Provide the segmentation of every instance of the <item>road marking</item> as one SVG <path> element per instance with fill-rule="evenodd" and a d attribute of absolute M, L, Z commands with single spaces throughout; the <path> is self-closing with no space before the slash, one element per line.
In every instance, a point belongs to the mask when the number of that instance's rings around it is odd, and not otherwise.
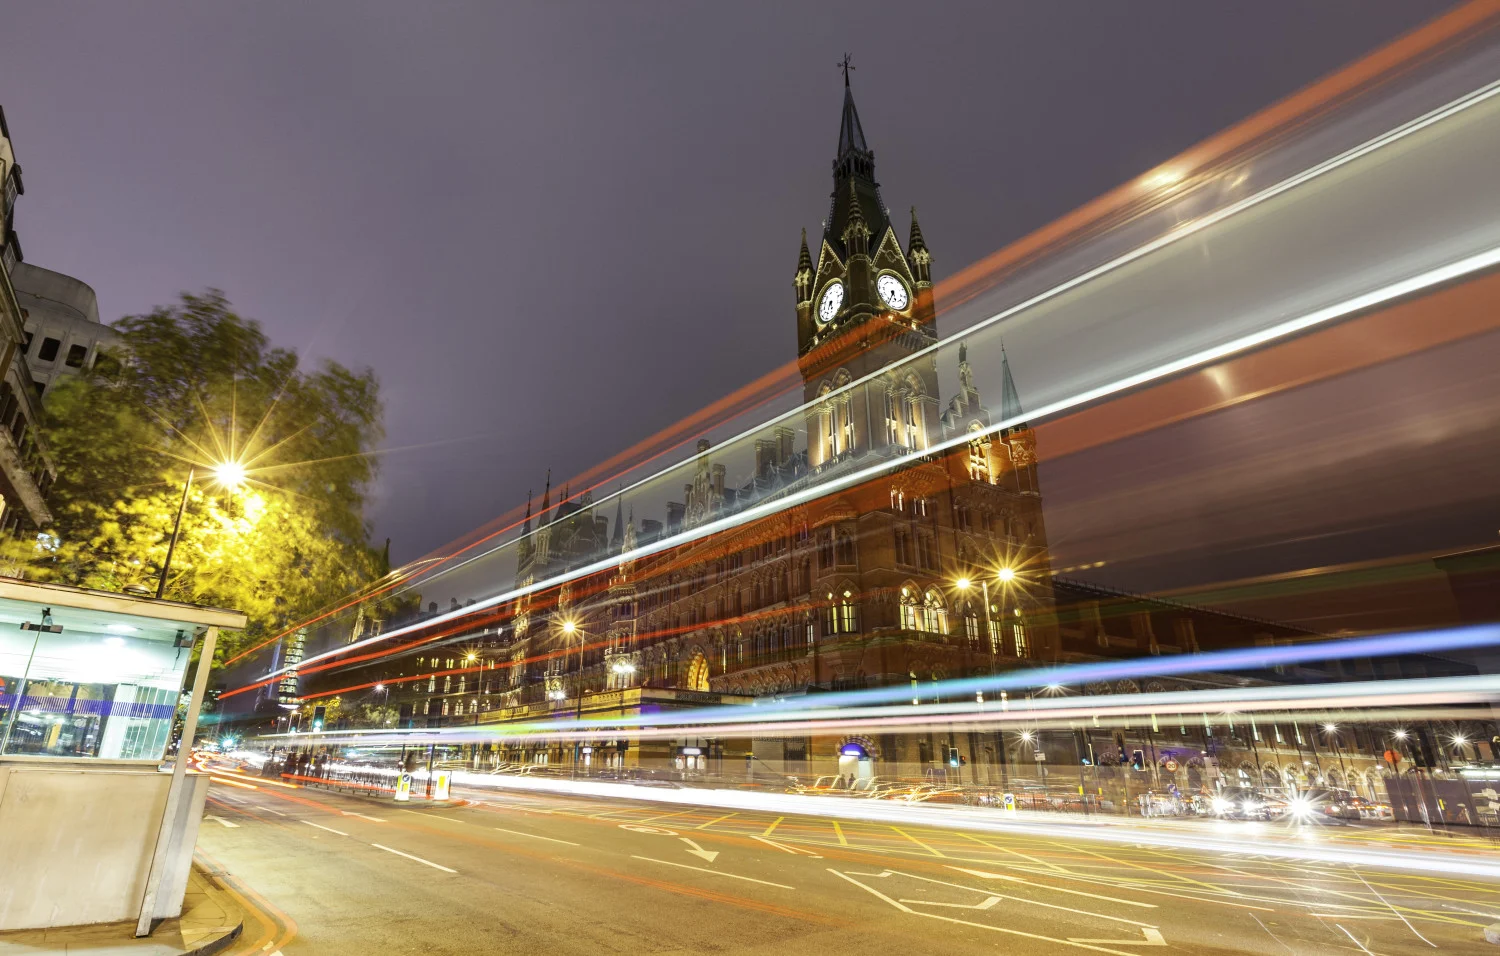
<path fill-rule="evenodd" d="M 357 817 L 371 822 L 382 823 L 388 822 L 385 820 L 380 818 L 376 818 L 352 811 L 340 811 L 346 815 Z"/>
<path fill-rule="evenodd" d="M 821 855 L 800 847 L 794 847 L 756 835 L 751 835 L 751 838 L 768 845 L 793 855 L 804 854 L 821 859 Z"/>
<path fill-rule="evenodd" d="M 762 836 L 769 837 L 777 827 L 786 818 L 783 816 L 778 816 L 776 820 L 773 822 L 763 831 Z"/>
<path fill-rule="evenodd" d="M 394 854 L 452 874 L 457 874 L 456 870 L 447 867 L 401 851 L 397 850 L 378 844 L 371 843 L 370 845 L 374 847 Z"/>
<path fill-rule="evenodd" d="M 678 836 L 675 831 L 669 829 L 628 823 L 623 824 L 618 824 L 619 828 L 641 833 L 672 836 Z"/>
<path fill-rule="evenodd" d="M 1008 899 L 1018 904 L 1042 907 L 1115 922 L 1119 922 L 1142 929 L 1156 929 L 1153 925 L 1121 917 L 1077 909 L 1016 896 L 1005 896 L 999 898 Z M 975 889 L 971 887 L 899 871 L 888 870 L 884 875 L 894 875 L 977 893 L 988 893 L 989 891 Z M 920 903 L 923 901 L 902 900 L 908 903 Z M 964 904 L 941 904 L 945 905 L 962 906 Z"/>
<path fill-rule="evenodd" d="M 261 806 L 258 808 L 279 816 L 285 817 L 289 815 L 279 810 L 276 810 L 267 806 Z"/>
<path fill-rule="evenodd" d="M 1013 876 L 949 865 L 948 868 L 980 878 L 1000 880 L 1019 883 L 1030 887 L 1101 900 L 1146 908 L 1158 908 L 1157 904 L 1131 900 L 1051 886 L 1047 884 L 1034 882 Z"/>
<path fill-rule="evenodd" d="M 342 836 L 348 836 L 347 833 L 330 828 L 307 820 L 301 820 L 304 824 Z"/>
<path fill-rule="evenodd" d="M 706 822 L 694 829 L 703 830 L 711 826 L 736 815 L 736 813 L 732 812 Z"/>
<path fill-rule="evenodd" d="M 665 861 L 636 855 L 632 855 L 632 858 L 696 871 L 718 876 L 737 879 L 739 880 L 791 890 L 797 889 L 788 885 L 771 882 L 710 869 L 669 861 Z"/>
<path fill-rule="evenodd" d="M 516 831 L 497 827 L 493 827 L 492 829 L 514 835 L 522 836 L 551 842 L 564 844 L 572 846 L 580 846 L 581 844 L 573 842 L 525 832 L 521 831 Z"/>
<path fill-rule="evenodd" d="M 687 852 L 691 853 L 703 859 L 707 862 L 712 863 L 719 854 L 719 851 L 713 851 L 705 850 L 694 841 L 685 837 L 679 838 L 689 846 Z"/>
<path fill-rule="evenodd" d="M 230 821 L 216 815 L 206 815 L 205 819 L 213 820 L 227 828 L 239 828 L 241 825 L 237 823 Z"/>
<path fill-rule="evenodd" d="M 866 891 L 902 912 L 919 917 L 926 918 L 978 928 L 1010 935 L 1112 954 L 1116 956 L 1133 956 L 1125 951 L 1105 948 L 1098 945 L 1025 932 L 1020 930 L 954 918 L 915 910 L 842 872 L 830 867 L 829 872 Z M 879 877 L 890 875 L 890 871 L 880 874 L 859 873 L 856 875 Z"/>
<path fill-rule="evenodd" d="M 1092 943 L 1115 945 L 1157 946 L 1167 946 L 1166 942 L 1159 930 L 1147 927 L 1142 930 L 1144 939 L 1136 940 L 1094 939 L 1068 938 L 1070 942 L 1087 944 Z"/>
<path fill-rule="evenodd" d="M 1366 947 L 1349 931 L 1340 924 L 1334 924 L 1349 937 L 1362 951 L 1370 956 L 1375 955 Z"/>
<path fill-rule="evenodd" d="M 848 846 L 850 845 L 840 825 L 840 823 L 836 820 L 831 821 L 835 833 L 841 846 Z"/>
<path fill-rule="evenodd" d="M 897 827 L 892 826 L 891 829 L 905 837 L 937 857 L 944 857 L 944 854 L 928 844 Z"/>
<path fill-rule="evenodd" d="M 991 849 L 1013 854 L 1041 866 L 1052 869 L 1057 872 L 1067 874 L 1068 872 L 1065 868 L 1057 864 L 1005 847 L 995 844 L 965 832 L 960 832 L 960 835 L 981 845 Z"/>

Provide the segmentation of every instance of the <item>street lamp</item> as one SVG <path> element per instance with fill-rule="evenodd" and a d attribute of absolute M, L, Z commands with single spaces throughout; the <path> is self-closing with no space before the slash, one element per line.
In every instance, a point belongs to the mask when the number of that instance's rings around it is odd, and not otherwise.
<path fill-rule="evenodd" d="M 578 665 L 576 673 L 576 686 L 575 724 L 581 722 L 581 714 L 583 690 L 582 682 L 583 674 L 583 632 L 575 620 L 570 618 L 562 620 L 561 631 L 568 636 L 578 635 Z M 576 779 L 578 768 L 581 745 L 581 738 L 575 737 L 572 774 Z"/>
<path fill-rule="evenodd" d="M 175 520 L 167 554 L 162 567 L 155 596 L 159 600 L 163 598 L 171 562 L 180 533 L 180 527 L 191 487 L 196 473 L 196 465 L 190 465 L 178 511 Z M 216 481 L 227 490 L 231 492 L 238 489 L 246 480 L 247 474 L 245 467 L 241 463 L 234 461 L 226 461 L 212 465 L 211 470 Z"/>

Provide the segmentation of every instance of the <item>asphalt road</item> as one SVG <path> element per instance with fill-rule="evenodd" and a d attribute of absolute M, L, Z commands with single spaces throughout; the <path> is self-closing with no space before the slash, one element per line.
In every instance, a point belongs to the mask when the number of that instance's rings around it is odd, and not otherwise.
<path fill-rule="evenodd" d="M 281 786 L 246 777 L 240 787 L 214 783 L 198 846 L 208 859 L 282 911 L 296 933 L 280 950 L 286 956 L 369 956 L 393 954 L 722 954 L 1053 953 L 1372 954 L 1500 952 L 1483 941 L 1483 926 L 1500 921 L 1500 884 L 1257 857 L 1253 841 L 1233 857 L 1058 839 L 675 807 L 639 802 L 485 791 L 463 806 L 410 805 Z"/>

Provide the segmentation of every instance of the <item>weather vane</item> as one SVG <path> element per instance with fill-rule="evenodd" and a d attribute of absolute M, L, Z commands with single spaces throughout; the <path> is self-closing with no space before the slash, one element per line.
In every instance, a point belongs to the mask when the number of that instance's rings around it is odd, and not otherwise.
<path fill-rule="evenodd" d="M 851 56 L 846 52 L 838 66 L 842 69 L 846 87 L 849 85 L 849 72 L 856 68 L 851 65 Z"/>

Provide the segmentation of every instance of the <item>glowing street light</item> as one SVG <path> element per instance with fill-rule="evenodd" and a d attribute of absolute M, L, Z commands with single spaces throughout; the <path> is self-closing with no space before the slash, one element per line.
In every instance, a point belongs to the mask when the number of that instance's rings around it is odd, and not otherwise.
<path fill-rule="evenodd" d="M 960 590 L 965 591 L 969 590 L 972 585 L 970 579 L 966 577 L 961 577 L 955 582 L 955 586 Z"/>
<path fill-rule="evenodd" d="M 159 600 L 163 598 L 171 562 L 180 533 L 181 523 L 191 486 L 196 474 L 196 465 L 190 465 L 178 511 L 174 523 L 167 554 L 161 570 L 155 597 Z M 210 468 L 216 480 L 229 491 L 233 491 L 240 487 L 246 479 L 246 470 L 241 462 L 233 461 L 215 463 Z"/>
<path fill-rule="evenodd" d="M 230 491 L 236 490 L 245 483 L 247 476 L 246 468 L 238 461 L 227 461 L 213 465 L 213 474 L 218 483 Z"/>
<path fill-rule="evenodd" d="M 998 579 L 1004 583 L 1008 583 L 1014 580 L 1016 576 L 1015 570 L 1010 567 L 1001 567 L 997 573 Z"/>

